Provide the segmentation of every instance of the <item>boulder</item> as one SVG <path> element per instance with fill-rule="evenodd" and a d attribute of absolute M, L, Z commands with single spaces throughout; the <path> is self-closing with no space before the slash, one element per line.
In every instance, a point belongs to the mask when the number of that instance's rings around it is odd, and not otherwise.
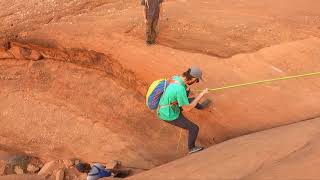
<path fill-rule="evenodd" d="M 74 165 L 74 161 L 70 160 L 63 160 L 63 164 L 64 164 L 66 168 L 69 168 L 73 166 Z"/>
<path fill-rule="evenodd" d="M 59 166 L 59 162 L 57 161 L 51 161 L 47 163 L 41 168 L 41 169 L 38 173 L 38 175 L 42 175 L 44 176 L 51 175 L 55 169 L 57 169 Z"/>
<path fill-rule="evenodd" d="M 55 180 L 64 180 L 64 178 L 65 174 L 64 169 L 61 169 L 57 171 L 55 178 Z"/>
<path fill-rule="evenodd" d="M 27 169 L 28 172 L 31 173 L 35 173 L 39 171 L 40 169 L 40 168 L 32 164 L 28 164 Z"/>
<path fill-rule="evenodd" d="M 0 160 L 0 176 L 2 176 L 6 174 L 5 172 L 6 168 L 6 162 L 1 160 Z"/>
<path fill-rule="evenodd" d="M 19 175 L 20 175 L 24 174 L 24 170 L 19 166 L 15 166 L 14 168 L 14 172 Z"/>

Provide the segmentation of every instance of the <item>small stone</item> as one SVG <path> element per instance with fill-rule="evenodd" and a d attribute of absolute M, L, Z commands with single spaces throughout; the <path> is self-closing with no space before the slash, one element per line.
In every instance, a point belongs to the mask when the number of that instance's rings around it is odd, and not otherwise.
<path fill-rule="evenodd" d="M 40 169 L 40 168 L 32 164 L 28 164 L 27 169 L 27 171 L 31 173 L 35 173 L 39 171 Z"/>
<path fill-rule="evenodd" d="M 29 164 L 33 164 L 32 165 L 39 168 L 40 169 L 45 165 L 43 163 L 39 158 L 33 157 L 30 162 Z"/>
<path fill-rule="evenodd" d="M 75 160 L 74 161 L 75 166 L 76 165 L 80 163 L 81 161 L 77 159 Z"/>
<path fill-rule="evenodd" d="M 116 169 L 120 168 L 121 164 L 121 162 L 116 160 L 112 160 L 106 164 L 106 167 L 109 169 Z"/>
<path fill-rule="evenodd" d="M 38 51 L 32 50 L 30 56 L 25 58 L 35 61 L 43 59 L 42 53 L 41 55 Z"/>
<path fill-rule="evenodd" d="M 32 52 L 33 51 L 29 48 L 21 47 L 20 47 L 19 51 L 20 49 L 20 54 L 25 58 L 30 56 Z"/>
<path fill-rule="evenodd" d="M 19 166 L 15 166 L 14 168 L 14 172 L 19 175 L 24 174 L 24 173 L 23 169 Z"/>

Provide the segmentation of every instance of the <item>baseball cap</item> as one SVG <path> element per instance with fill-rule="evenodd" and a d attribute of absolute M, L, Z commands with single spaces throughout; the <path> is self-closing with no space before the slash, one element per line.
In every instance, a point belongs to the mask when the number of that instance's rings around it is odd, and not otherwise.
<path fill-rule="evenodd" d="M 202 71 L 197 66 L 193 66 L 191 67 L 190 68 L 190 75 L 203 81 L 202 76 Z"/>

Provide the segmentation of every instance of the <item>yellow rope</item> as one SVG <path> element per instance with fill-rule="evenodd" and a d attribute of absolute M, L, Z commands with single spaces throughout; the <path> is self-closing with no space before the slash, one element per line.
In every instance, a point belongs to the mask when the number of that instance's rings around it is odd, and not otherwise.
<path fill-rule="evenodd" d="M 301 75 L 288 76 L 277 78 L 264 80 L 251 82 L 247 83 L 232 85 L 230 85 L 218 88 L 210 89 L 208 90 L 211 91 L 216 91 L 228 89 L 233 88 L 241 87 L 246 86 L 259 84 L 272 82 L 276 81 L 285 80 L 291 79 L 304 77 L 309 76 L 311 76 L 320 75 L 320 72 L 312 72 L 314 73 L 299 74 Z M 197 91 L 203 91 L 201 90 L 194 90 Z"/>
<path fill-rule="evenodd" d="M 176 150 L 176 153 L 178 153 L 180 141 L 181 141 L 182 133 L 182 129 L 180 129 L 180 133 L 178 142 Z"/>
<path fill-rule="evenodd" d="M 242 87 L 252 85 L 267 83 L 277 81 L 286 80 L 291 79 L 304 77 L 311 76 L 320 75 L 320 70 L 319 72 L 315 72 L 302 74 L 290 76 L 288 76 L 277 78 L 270 79 L 257 81 L 246 83 L 239 84 L 233 85 L 224 86 L 219 88 L 209 89 L 209 91 L 218 91 L 233 88 Z M 181 139 L 182 129 L 180 130 L 180 134 L 176 150 L 177 153 L 178 151 Z M 201 90 L 194 90 L 197 91 L 203 91 Z"/>

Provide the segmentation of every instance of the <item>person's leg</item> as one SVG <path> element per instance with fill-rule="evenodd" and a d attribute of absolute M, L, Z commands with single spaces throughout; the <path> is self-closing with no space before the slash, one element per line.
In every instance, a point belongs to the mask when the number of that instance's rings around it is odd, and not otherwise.
<path fill-rule="evenodd" d="M 148 7 L 145 7 L 145 11 L 146 25 L 146 42 L 149 44 L 151 44 L 152 38 L 152 29 L 153 19 L 148 16 L 148 11 L 149 11 Z"/>
<path fill-rule="evenodd" d="M 199 127 L 195 124 L 183 116 L 182 112 L 179 117 L 175 120 L 171 121 L 165 121 L 168 123 L 181 128 L 188 130 L 188 146 L 189 150 L 190 150 L 195 147 L 195 143 L 198 135 L 199 129 Z"/>
<path fill-rule="evenodd" d="M 158 20 L 160 18 L 154 18 L 152 24 L 152 37 L 151 35 L 152 39 L 152 41 L 154 44 L 156 39 L 157 33 L 156 28 L 157 30 Z"/>
<path fill-rule="evenodd" d="M 146 42 L 149 44 L 151 44 L 152 40 L 152 21 L 148 19 L 147 18 L 146 29 Z"/>

